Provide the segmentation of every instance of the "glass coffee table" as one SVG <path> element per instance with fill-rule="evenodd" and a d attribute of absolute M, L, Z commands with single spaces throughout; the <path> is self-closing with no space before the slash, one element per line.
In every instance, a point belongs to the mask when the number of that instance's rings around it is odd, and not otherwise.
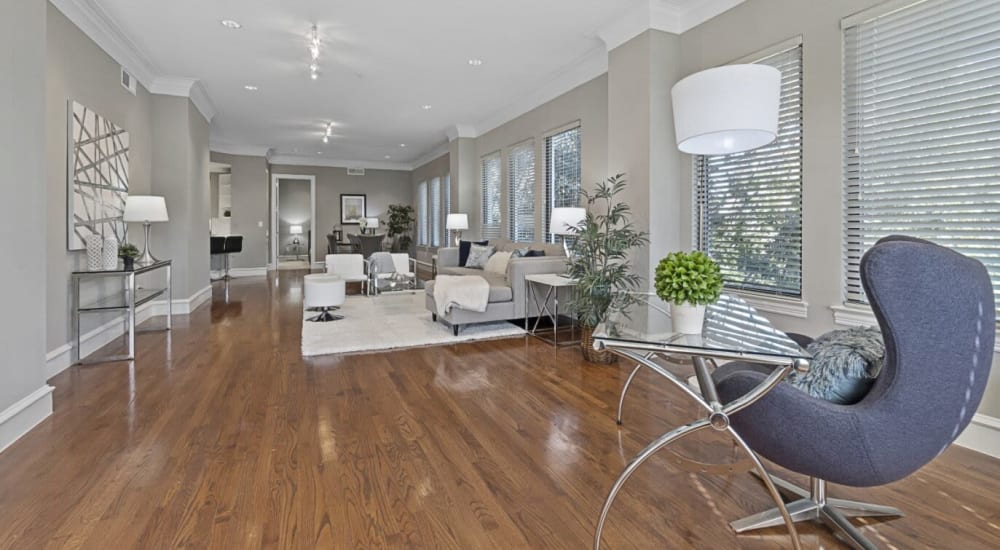
<path fill-rule="evenodd" d="M 673 331 L 669 312 L 650 294 L 624 312 L 611 316 L 594 330 L 594 346 L 598 349 L 606 349 L 636 364 L 623 387 L 619 400 L 617 422 L 622 424 L 622 407 L 629 388 L 637 373 L 646 368 L 665 378 L 705 411 L 705 415 L 658 437 L 631 460 L 613 485 L 605 501 L 594 536 L 594 549 L 599 549 L 603 527 L 614 500 L 628 478 L 651 456 L 682 438 L 707 428 L 728 434 L 735 444 L 744 451 L 776 504 L 784 520 L 796 550 L 801 549 L 796 530 L 777 488 L 758 457 L 731 425 L 730 416 L 758 401 L 781 382 L 793 369 L 807 371 L 811 356 L 783 332 L 777 329 L 751 306 L 737 296 L 723 295 L 717 303 L 707 307 L 704 325 L 701 334 L 686 335 Z M 736 360 L 749 361 L 775 366 L 770 375 L 753 390 L 726 405 L 721 404 L 711 375 L 717 360 Z M 656 359 L 674 358 L 678 355 L 690 356 L 698 391 L 691 387 L 686 380 L 662 366 Z"/>

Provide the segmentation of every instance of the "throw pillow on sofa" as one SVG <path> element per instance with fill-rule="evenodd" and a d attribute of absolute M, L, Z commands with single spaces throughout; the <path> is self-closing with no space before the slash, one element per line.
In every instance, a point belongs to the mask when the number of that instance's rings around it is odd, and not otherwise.
<path fill-rule="evenodd" d="M 489 259 L 495 253 L 495 248 L 491 246 L 472 244 L 470 247 L 469 255 L 466 262 L 465 267 L 477 269 L 484 269 Z"/>
<path fill-rule="evenodd" d="M 546 255 L 544 251 L 540 250 L 529 250 L 522 256 L 526 258 L 535 257 L 543 257 Z"/>
<path fill-rule="evenodd" d="M 512 254 L 511 252 L 495 252 L 488 260 L 485 266 L 485 271 L 496 273 L 502 275 L 506 274 L 508 264 Z"/>
<path fill-rule="evenodd" d="M 880 329 L 873 327 L 858 327 L 845 330 L 837 330 L 824 334 L 808 345 L 807 350 L 813 357 L 807 372 L 790 374 L 788 380 L 792 385 L 814 397 L 841 404 L 852 404 L 861 400 L 867 393 L 880 373 L 884 358 L 884 345 Z"/>
<path fill-rule="evenodd" d="M 478 245 L 487 245 L 489 241 L 468 241 L 462 240 L 459 244 L 459 267 L 467 267 L 467 260 L 470 252 L 470 248 L 473 244 Z"/>

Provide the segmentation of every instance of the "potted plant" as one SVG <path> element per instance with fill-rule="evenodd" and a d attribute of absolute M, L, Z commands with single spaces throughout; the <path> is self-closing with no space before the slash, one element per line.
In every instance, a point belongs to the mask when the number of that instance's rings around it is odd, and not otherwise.
<path fill-rule="evenodd" d="M 404 252 L 408 252 L 412 241 L 411 231 L 416 221 L 414 208 L 410 205 L 399 204 L 395 204 L 388 207 L 387 235 L 396 239 L 395 246 L 398 251 Z"/>
<path fill-rule="evenodd" d="M 672 252 L 660 261 L 656 269 L 655 278 L 656 293 L 662 299 L 671 304 L 671 314 L 674 331 L 686 334 L 698 334 L 702 332 L 706 305 L 714 303 L 719 299 L 723 285 L 723 281 L 718 264 L 702 251 L 686 252 Z"/>
<path fill-rule="evenodd" d="M 569 264 L 568 275 L 577 281 L 577 293 L 572 305 L 582 327 L 582 352 L 587 361 L 610 364 L 615 358 L 609 351 L 593 349 L 593 331 L 609 314 L 624 311 L 639 300 L 633 292 L 639 288 L 641 277 L 632 271 L 628 255 L 632 249 L 646 245 L 648 241 L 646 233 L 637 230 L 632 224 L 630 206 L 616 198 L 626 187 L 624 174 L 618 174 L 596 185 L 592 192 L 580 191 L 587 203 L 587 213 L 584 222 L 573 230 L 576 235 Z"/>
<path fill-rule="evenodd" d="M 123 260 L 124 268 L 125 271 L 130 271 L 134 270 L 134 261 L 141 253 L 135 245 L 126 242 L 120 245 L 118 249 L 118 257 Z"/>

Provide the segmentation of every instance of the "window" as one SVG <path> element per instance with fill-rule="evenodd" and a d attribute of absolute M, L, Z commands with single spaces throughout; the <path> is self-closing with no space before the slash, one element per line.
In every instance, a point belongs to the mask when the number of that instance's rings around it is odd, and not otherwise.
<path fill-rule="evenodd" d="M 482 158 L 481 165 L 482 202 L 480 239 L 492 239 L 499 238 L 501 234 L 501 156 L 499 151 Z"/>
<path fill-rule="evenodd" d="M 529 243 L 535 240 L 535 153 L 533 140 L 511 147 L 508 154 L 508 237 L 511 241 Z"/>
<path fill-rule="evenodd" d="M 552 209 L 558 207 L 574 207 L 579 206 L 581 183 L 581 154 L 580 129 L 578 125 L 577 127 L 557 133 L 546 138 L 545 142 L 546 176 L 546 206 L 544 214 L 546 242 L 554 242 L 554 236 L 548 232 Z"/>
<path fill-rule="evenodd" d="M 794 46 L 754 61 L 780 69 L 782 76 L 778 137 L 770 144 L 751 151 L 727 155 L 695 157 L 695 246 L 710 255 L 720 266 L 727 288 L 797 297 L 801 296 L 802 274 L 802 46 L 798 43 Z"/>
<path fill-rule="evenodd" d="M 452 209 L 451 198 L 451 183 L 450 172 L 444 176 L 444 217 L 446 218 L 448 214 L 453 213 Z"/>
<path fill-rule="evenodd" d="M 431 180 L 430 187 L 430 245 L 433 247 L 440 247 L 442 226 L 441 215 L 441 181 L 439 177 L 436 177 Z"/>
<path fill-rule="evenodd" d="M 417 215 L 418 235 L 417 244 L 421 246 L 428 246 L 428 232 L 427 234 L 428 223 L 427 181 L 423 181 L 418 184 L 417 196 L 418 210 Z"/>
<path fill-rule="evenodd" d="M 868 13 L 844 22 L 844 73 L 845 293 L 848 302 L 868 303 L 860 282 L 859 267 L 862 254 L 879 239 L 890 234 L 904 234 L 928 239 L 984 262 L 989 272 L 1000 304 L 1000 29 L 1000 7 L 995 0 L 929 0 L 875 17 Z"/>

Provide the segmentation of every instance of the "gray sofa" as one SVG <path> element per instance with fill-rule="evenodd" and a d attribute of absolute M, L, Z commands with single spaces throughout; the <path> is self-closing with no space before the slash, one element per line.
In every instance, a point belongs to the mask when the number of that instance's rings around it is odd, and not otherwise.
<path fill-rule="evenodd" d="M 490 285 L 489 302 L 486 312 L 476 312 L 453 308 L 450 313 L 440 319 L 448 323 L 457 335 L 461 325 L 524 318 L 526 292 L 524 276 L 533 274 L 562 273 L 566 270 L 566 258 L 562 245 L 513 243 L 505 239 L 490 240 L 490 245 L 496 247 L 498 252 L 510 252 L 516 249 L 527 247 L 545 252 L 546 256 L 525 258 L 511 258 L 506 273 L 502 275 L 480 269 L 468 268 L 459 266 L 459 249 L 455 247 L 438 249 L 436 258 L 437 274 L 450 275 L 477 275 L 483 277 Z M 425 288 L 425 301 L 427 309 L 433 313 L 435 319 L 439 321 L 434 296 L 434 281 L 429 281 Z M 529 304 L 528 317 L 538 316 L 538 310 L 533 304 Z"/>

